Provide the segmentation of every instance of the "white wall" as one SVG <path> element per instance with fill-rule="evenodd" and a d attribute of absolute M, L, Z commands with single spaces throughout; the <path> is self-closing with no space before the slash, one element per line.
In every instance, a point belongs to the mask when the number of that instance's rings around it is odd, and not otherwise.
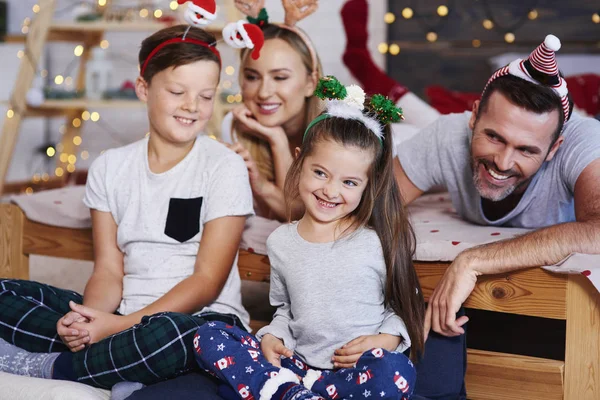
<path fill-rule="evenodd" d="M 345 0 L 321 0 L 319 10 L 298 24 L 312 37 L 322 61 L 325 73 L 335 75 L 343 82 L 353 82 L 348 70 L 344 66 L 341 59 L 346 41 L 339 12 Z M 78 168 L 85 168 L 102 150 L 124 144 L 141 138 L 147 130 L 147 122 L 144 110 L 99 110 L 102 122 L 112 127 L 112 134 L 98 124 L 86 123 L 83 130 L 83 143 L 80 147 L 80 151 L 87 150 L 91 155 L 90 160 L 77 162 Z M 34 149 L 44 144 L 45 130 L 53 143 L 60 140 L 59 128 L 64 122 L 64 118 L 51 120 L 37 119 L 28 119 L 22 124 L 17 145 L 8 174 L 8 181 L 30 179 L 34 173 L 53 173 L 53 163 L 46 156 L 35 153 Z M 109 53 L 115 67 L 114 85 L 119 86 L 125 79 L 134 80 L 137 74 L 136 60 L 140 42 L 147 34 L 139 33 L 109 33 L 104 37 L 110 41 Z M 0 44 L 0 58 L 3 62 L 0 77 L 0 100 L 8 100 L 21 62 L 16 55 L 23 46 L 19 44 Z M 370 5 L 369 28 L 370 32 L 369 46 L 377 63 L 382 66 L 385 58 L 376 51 L 377 44 L 385 40 L 386 28 L 382 20 L 388 4 L 385 0 L 371 0 Z M 47 61 L 44 66 L 50 70 L 51 76 L 64 73 L 67 66 L 73 58 L 73 49 L 76 44 L 54 43 L 47 47 Z M 37 0 L 8 0 L 9 14 L 9 33 L 20 33 L 22 23 L 25 18 L 33 16 L 32 7 Z M 283 9 L 280 0 L 267 0 L 266 5 L 272 21 L 283 21 Z M 222 50 L 224 65 L 233 65 L 237 67 L 237 59 L 232 51 Z M 57 0 L 57 10 L 64 9 L 75 2 L 71 0 Z M 157 0 L 156 3 L 167 9 L 170 0 Z M 0 118 L 5 119 L 7 106 L 0 106 Z M 70 12 L 63 12 L 56 18 L 70 19 Z M 114 0 L 124 4 L 135 4 L 135 0 Z M 75 77 L 76 69 L 69 74 Z M 217 0 L 217 4 L 222 4 L 224 0 Z"/>

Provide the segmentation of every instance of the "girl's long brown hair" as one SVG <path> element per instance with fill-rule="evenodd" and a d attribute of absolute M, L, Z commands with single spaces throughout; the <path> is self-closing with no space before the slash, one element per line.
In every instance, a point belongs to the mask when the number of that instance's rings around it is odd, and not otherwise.
<path fill-rule="evenodd" d="M 412 260 L 415 250 L 416 242 L 415 235 L 402 202 L 400 193 L 393 171 L 392 137 L 389 126 L 385 127 L 384 137 L 382 142 L 360 121 L 334 117 L 330 117 L 318 123 L 306 132 L 300 153 L 289 170 L 284 189 L 288 210 L 291 210 L 291 204 L 299 198 L 299 183 L 303 162 L 320 142 L 330 140 L 347 147 L 353 147 L 371 152 L 374 156 L 368 175 L 368 183 L 358 207 L 347 217 L 353 221 L 348 233 L 365 226 L 374 229 L 381 241 L 386 267 L 385 305 L 393 310 L 404 321 L 411 340 L 411 358 L 416 361 L 424 351 L 424 321 L 425 305 L 419 281 Z"/>

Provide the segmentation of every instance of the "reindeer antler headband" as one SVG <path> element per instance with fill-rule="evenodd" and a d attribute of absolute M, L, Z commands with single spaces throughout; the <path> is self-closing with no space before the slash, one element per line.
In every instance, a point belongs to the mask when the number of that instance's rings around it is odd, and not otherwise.
<path fill-rule="evenodd" d="M 284 24 L 276 24 L 281 27 L 289 30 L 297 34 L 305 44 L 310 54 L 312 63 L 312 73 L 318 70 L 318 60 L 312 43 L 306 34 L 300 29 L 296 27 L 296 23 L 315 12 L 318 7 L 318 0 L 282 0 L 285 13 Z M 250 23 L 261 27 L 268 23 L 268 17 L 264 5 L 265 0 L 235 0 L 234 3 L 237 9 L 247 16 Z M 241 20 L 236 23 L 228 24 L 223 31 L 223 36 L 226 42 L 234 47 L 254 47 L 247 46 L 248 42 L 245 40 L 243 30 L 239 30 L 243 26 L 248 27 L 248 22 Z M 240 33 L 240 36 L 232 35 L 236 30 Z M 246 46 L 241 46 L 242 40 L 246 42 Z M 236 24 L 235 27 L 231 24 Z"/>

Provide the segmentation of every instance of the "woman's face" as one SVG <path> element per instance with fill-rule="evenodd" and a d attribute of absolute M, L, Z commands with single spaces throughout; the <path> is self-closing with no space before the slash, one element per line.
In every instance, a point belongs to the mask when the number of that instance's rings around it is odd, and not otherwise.
<path fill-rule="evenodd" d="M 245 104 L 260 124 L 268 127 L 285 126 L 295 122 L 302 123 L 305 116 L 306 98 L 312 96 L 315 88 L 314 82 L 302 61 L 301 55 L 297 52 L 287 43 L 280 38 L 266 40 L 258 61 L 248 56 L 242 70 L 241 91 Z"/>

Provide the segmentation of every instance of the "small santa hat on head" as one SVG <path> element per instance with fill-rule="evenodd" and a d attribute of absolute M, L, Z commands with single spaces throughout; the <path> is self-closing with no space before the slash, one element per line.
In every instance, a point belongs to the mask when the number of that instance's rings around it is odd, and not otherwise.
<path fill-rule="evenodd" d="M 484 91 L 484 93 L 490 83 L 498 77 L 510 74 L 533 83 L 549 87 L 553 89 L 561 99 L 565 120 L 569 119 L 572 109 L 569 99 L 566 81 L 560 76 L 555 56 L 555 52 L 559 50 L 561 46 L 560 40 L 555 36 L 550 34 L 546 36 L 544 42 L 534 49 L 526 60 L 516 59 L 506 66 L 496 71 L 489 80 Z"/>
<path fill-rule="evenodd" d="M 260 27 L 254 24 L 249 23 L 243 20 L 237 21 L 237 30 L 241 36 L 247 48 L 253 49 L 251 56 L 255 60 L 260 57 L 260 51 L 264 44 L 264 34 Z"/>
<path fill-rule="evenodd" d="M 216 5 L 215 0 L 177 0 L 178 4 L 182 5 L 188 2 L 192 3 L 188 5 L 190 9 L 208 20 L 212 20 L 216 19 Z"/>

